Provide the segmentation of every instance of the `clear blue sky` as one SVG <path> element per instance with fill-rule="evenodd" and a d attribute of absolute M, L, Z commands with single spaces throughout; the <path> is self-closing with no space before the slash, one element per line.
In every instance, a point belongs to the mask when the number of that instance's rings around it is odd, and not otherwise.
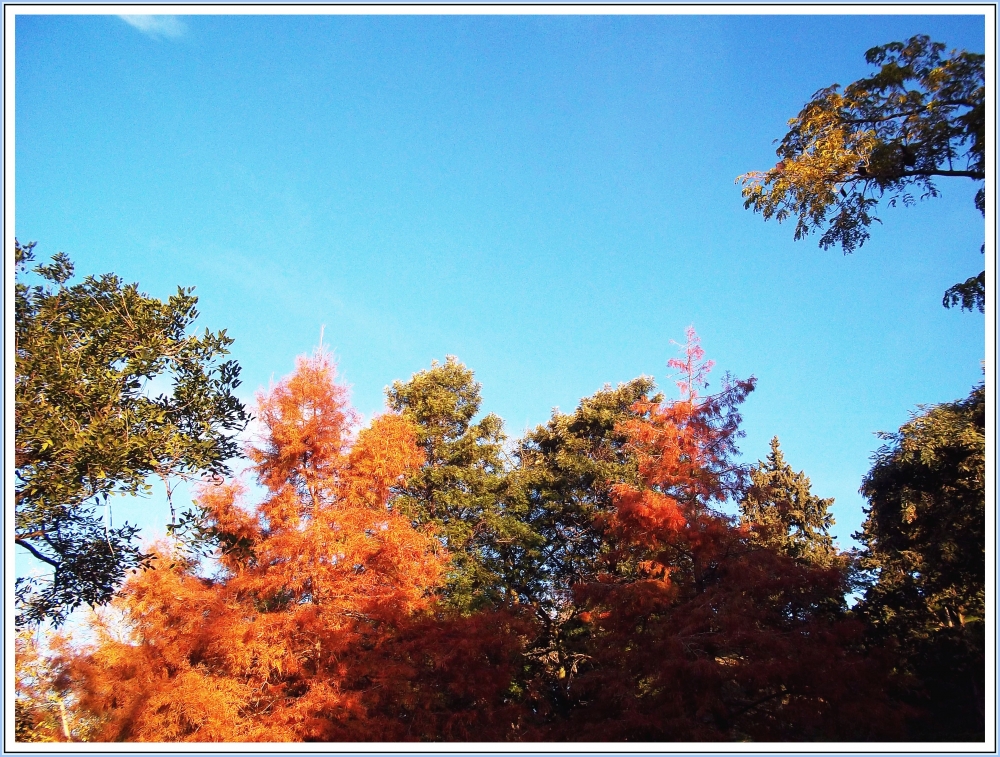
<path fill-rule="evenodd" d="M 322 324 L 361 413 L 380 411 L 385 386 L 453 353 L 474 370 L 483 387 L 484 410 L 501 414 L 512 437 L 546 420 L 555 405 L 567 412 L 600 387 L 647 373 L 673 396 L 666 363 L 692 323 L 717 371 L 759 378 L 744 408 L 745 459 L 764 457 L 770 437 L 779 436 L 790 463 L 811 477 L 816 494 L 835 497 L 836 533 L 844 546 L 863 519 L 859 484 L 879 443 L 873 432 L 897 429 L 916 405 L 962 398 L 980 378 L 985 342 L 983 315 L 941 308 L 943 290 L 982 269 L 983 220 L 972 204 L 976 185 L 967 180 L 941 181 L 942 198 L 884 213 L 868 244 L 853 256 L 819 249 L 815 238 L 793 243 L 791 226 L 764 221 L 743 208 L 735 176 L 774 165 L 773 141 L 816 89 L 866 75 L 865 50 L 922 32 L 953 47 L 984 51 L 982 17 L 938 16 L 397 17 L 193 16 L 138 27 L 113 16 L 18 16 L 16 23 L 16 234 L 21 241 L 37 240 L 40 257 L 65 250 L 83 274 L 113 271 L 162 298 L 181 285 L 198 287 L 202 327 L 228 329 L 244 373 L 243 397 L 292 370 L 295 356 L 316 346 Z M 115 517 L 162 528 L 166 509 L 152 503 L 119 509 Z"/>

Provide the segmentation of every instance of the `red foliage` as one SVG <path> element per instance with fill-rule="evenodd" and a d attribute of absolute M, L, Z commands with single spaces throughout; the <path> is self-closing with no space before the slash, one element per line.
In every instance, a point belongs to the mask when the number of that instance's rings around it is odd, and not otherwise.
<path fill-rule="evenodd" d="M 844 597 L 846 576 L 839 571 L 810 568 L 757 546 L 717 508 L 740 487 L 740 471 L 732 461 L 739 420 L 736 407 L 753 387 L 753 381 L 726 382 L 722 393 L 702 399 L 696 394 L 709 370 L 693 330 L 689 330 L 685 361 L 671 362 L 686 371 L 680 401 L 636 406 L 641 416 L 623 426 L 637 459 L 641 485 L 617 484 L 613 490 L 614 509 L 603 519 L 605 570 L 598 580 L 575 586 L 587 625 L 586 664 L 573 683 L 573 707 L 568 717 L 543 725 L 551 737 L 590 740 L 793 740 L 889 737 L 897 723 L 879 692 L 880 666 L 847 650 L 861 642 L 859 625 L 830 610 L 831 598 Z"/>
<path fill-rule="evenodd" d="M 684 371 L 679 401 L 635 404 L 636 417 L 619 427 L 637 464 L 639 483 L 615 483 L 610 506 L 586 526 L 599 544 L 595 566 L 551 618 L 537 607 L 498 609 L 462 616 L 447 612 L 437 598 L 449 560 L 438 537 L 415 527 L 392 507 L 392 490 L 425 461 L 411 424 L 395 414 L 380 415 L 361 431 L 326 354 L 300 360 L 294 374 L 258 398 L 262 437 L 248 451 L 264 496 L 251 508 L 241 483 L 204 484 L 199 500 L 221 545 L 218 576 L 203 579 L 171 544 L 160 547 L 156 567 L 131 578 L 117 606 L 120 617 L 99 622 L 94 649 L 69 661 L 66 672 L 93 739 L 146 741 L 565 740 L 863 740 L 895 737 L 900 713 L 888 707 L 881 686 L 886 667 L 861 651 L 861 630 L 842 606 L 847 580 L 842 568 L 819 568 L 764 547 L 725 515 L 722 507 L 742 490 L 743 472 L 735 463 L 740 406 L 755 382 L 725 380 L 719 394 L 699 396 L 710 367 L 691 329 L 683 358 L 670 364 Z M 549 631 L 549 648 L 525 647 L 543 624 Z"/>

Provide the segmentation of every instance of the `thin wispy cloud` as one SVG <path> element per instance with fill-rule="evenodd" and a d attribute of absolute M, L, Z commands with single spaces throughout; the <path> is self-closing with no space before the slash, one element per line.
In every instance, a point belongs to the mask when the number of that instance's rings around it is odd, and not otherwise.
<path fill-rule="evenodd" d="M 171 15 L 118 15 L 122 20 L 143 33 L 154 38 L 168 38 L 175 39 L 183 36 L 186 30 L 185 24 L 179 17 Z"/>

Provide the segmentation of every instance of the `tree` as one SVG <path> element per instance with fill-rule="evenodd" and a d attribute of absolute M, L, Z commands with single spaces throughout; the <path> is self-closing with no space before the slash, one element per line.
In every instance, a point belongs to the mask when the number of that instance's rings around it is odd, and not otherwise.
<path fill-rule="evenodd" d="M 749 470 L 749 488 L 740 503 L 741 524 L 750 531 L 753 540 L 789 557 L 819 566 L 827 567 L 843 562 L 843 555 L 835 547 L 829 531 L 835 520 L 828 510 L 833 503 L 833 498 L 823 499 L 812 494 L 809 479 L 801 472 L 795 473 L 785 460 L 777 436 L 771 440 L 768 457 Z"/>
<path fill-rule="evenodd" d="M 523 526 L 503 508 L 501 491 L 504 485 L 506 472 L 502 456 L 504 443 L 503 422 L 497 415 L 489 414 L 473 424 L 481 404 L 481 385 L 474 380 L 474 374 L 453 356 L 447 356 L 444 364 L 433 362 L 430 369 L 417 372 L 406 382 L 397 381 L 385 391 L 389 407 L 414 423 L 426 463 L 396 491 L 392 506 L 412 520 L 415 525 L 432 525 L 453 559 L 445 593 L 453 606 L 466 610 L 502 602 L 496 552 L 498 543 L 519 539 L 523 534 Z"/>
<path fill-rule="evenodd" d="M 161 549 L 154 567 L 130 578 L 116 604 L 124 623 L 99 623 L 96 647 L 72 660 L 70 667 L 80 707 L 96 722 L 95 740 L 166 741 L 348 741 L 486 737 L 505 732 L 489 721 L 503 710 L 502 695 L 510 685 L 509 668 L 517 658 L 517 635 L 504 615 L 479 616 L 475 621 L 446 614 L 436 598 L 449 560 L 433 532 L 415 526 L 390 503 L 393 490 L 424 463 L 414 425 L 394 412 L 379 416 L 353 438 L 356 418 L 327 354 L 320 352 L 299 362 L 294 373 L 257 399 L 264 433 L 248 451 L 265 494 L 253 509 L 242 504 L 247 496 L 238 482 L 202 484 L 199 499 L 205 525 L 218 539 L 221 572 L 209 579 L 198 575 L 194 563 L 175 550 Z"/>
<path fill-rule="evenodd" d="M 74 697 L 69 690 L 66 660 L 70 647 L 69 639 L 64 635 L 55 633 L 40 634 L 38 630 L 19 629 L 15 638 L 15 668 L 14 672 L 15 712 L 15 740 L 19 742 L 62 742 L 86 740 L 89 733 L 89 723 L 85 717 L 79 717 L 74 706 Z"/>
<path fill-rule="evenodd" d="M 511 602 L 530 614 L 533 624 L 527 635 L 525 669 L 519 686 L 538 712 L 564 712 L 571 704 L 569 693 L 579 666 L 586 658 L 580 646 L 580 608 L 573 595 L 573 585 L 590 577 L 600 568 L 599 558 L 604 545 L 595 521 L 610 505 L 610 491 L 614 481 L 632 480 L 637 476 L 635 461 L 626 450 L 626 438 L 616 429 L 633 414 L 632 406 L 640 400 L 648 400 L 654 385 L 652 379 L 643 376 L 614 388 L 607 386 L 583 400 L 571 414 L 554 411 L 549 421 L 526 434 L 514 451 L 516 464 L 509 474 L 504 501 L 509 510 L 518 514 L 525 528 L 525 536 L 498 545 L 502 584 Z"/>
<path fill-rule="evenodd" d="M 842 88 L 835 84 L 818 91 L 790 123 L 790 129 L 777 148 L 778 164 L 766 172 L 750 172 L 736 179 L 743 184 L 744 206 L 780 222 L 795 217 L 795 240 L 822 229 L 819 245 L 825 249 L 838 244 L 849 254 L 867 241 L 879 201 L 888 194 L 890 204 L 913 205 L 913 189 L 925 197 L 938 196 L 937 177 L 960 177 L 983 183 L 985 176 L 985 56 L 958 50 L 945 55 L 945 45 L 920 35 L 874 48 L 866 53 L 866 62 L 879 67 L 878 72 Z M 947 290 L 942 304 L 985 311 L 985 271 Z M 980 186 L 974 202 L 981 213 L 985 211 L 985 188 Z"/>
<path fill-rule="evenodd" d="M 733 461 L 739 434 L 739 407 L 755 382 L 726 380 L 720 393 L 699 397 L 708 368 L 694 331 L 689 329 L 684 358 L 670 363 L 682 370 L 680 401 L 636 402 L 633 416 L 619 427 L 637 461 L 637 481 L 616 483 L 611 490 L 611 506 L 595 518 L 603 541 L 594 573 L 573 587 L 581 627 L 576 641 L 582 659 L 563 713 L 553 712 L 540 729 L 549 738 L 593 740 L 780 740 L 876 738 L 892 733 L 893 719 L 879 690 L 881 667 L 851 650 L 859 638 L 859 625 L 829 609 L 828 597 L 846 591 L 845 573 L 799 560 L 759 543 L 720 510 L 721 504 L 743 493 L 743 474 Z"/>
<path fill-rule="evenodd" d="M 886 697 L 886 682 L 899 688 L 880 645 L 865 646 L 864 628 L 842 601 L 850 586 L 848 564 L 828 540 L 827 501 L 813 497 L 804 475 L 792 473 L 776 445 L 749 479 L 736 461 L 741 405 L 755 382 L 726 379 L 718 393 L 701 397 L 709 366 L 692 328 L 678 367 L 681 399 L 666 402 L 646 377 L 595 394 L 525 437 L 500 495 L 504 517 L 521 514 L 524 538 L 485 542 L 499 604 L 462 605 L 442 590 L 454 565 L 433 522 L 418 523 L 397 504 L 427 467 L 421 428 L 409 417 L 390 411 L 356 432 L 357 418 L 325 352 L 300 360 L 294 373 L 257 397 L 262 433 L 246 450 L 263 493 L 253 505 L 239 480 L 202 482 L 196 512 L 186 514 L 171 542 L 157 547 L 148 569 L 134 572 L 112 604 L 96 615 L 89 646 L 54 641 L 46 651 L 19 641 L 16 715 L 18 740 L 199 741 L 657 740 L 661 741 L 894 739 L 911 703 Z M 216 544 L 214 572 L 206 576 L 184 544 Z M 439 394 L 441 375 L 422 396 L 440 398 L 453 411 L 470 375 Z M 743 523 L 723 511 L 732 502 L 743 502 Z"/>
<path fill-rule="evenodd" d="M 42 282 L 31 287 L 21 279 L 33 255 L 33 244 L 23 246 L 15 241 L 15 262 L 18 279 L 15 286 L 15 543 L 52 570 L 50 576 L 17 579 L 18 623 L 59 622 L 76 607 L 107 602 L 128 570 L 146 561 L 132 540 L 138 530 L 129 524 L 113 527 L 110 496 L 148 492 L 148 478 L 225 474 L 227 460 L 237 452 L 234 435 L 245 427 L 248 416 L 235 394 L 240 368 L 234 360 L 222 360 L 233 341 L 222 331 L 193 337 L 186 332 L 198 314 L 192 288 L 181 289 L 166 302 L 149 297 L 110 273 L 69 285 L 75 267 L 62 252 L 33 269 Z"/>
<path fill-rule="evenodd" d="M 916 690 L 907 699 L 930 711 L 930 717 L 914 719 L 915 736 L 920 739 L 981 741 L 984 737 L 985 647 L 985 389 L 980 384 L 965 399 L 921 409 L 896 433 L 880 435 L 887 443 L 878 450 L 860 491 L 869 500 L 868 516 L 857 538 L 866 546 L 861 565 L 873 576 L 860 609 L 874 628 L 874 637 L 882 643 L 893 641 L 900 646 L 903 670 L 915 678 Z"/>

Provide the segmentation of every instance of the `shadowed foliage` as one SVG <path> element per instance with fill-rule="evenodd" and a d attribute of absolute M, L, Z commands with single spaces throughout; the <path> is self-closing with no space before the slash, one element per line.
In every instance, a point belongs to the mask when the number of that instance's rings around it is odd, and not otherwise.
<path fill-rule="evenodd" d="M 875 643 L 893 643 L 899 647 L 901 670 L 911 678 L 902 698 L 924 712 L 912 721 L 912 738 L 920 740 L 980 741 L 984 740 L 985 646 L 985 389 L 981 384 L 966 399 L 922 409 L 895 433 L 881 435 L 886 443 L 878 452 L 860 490 L 869 500 L 868 516 L 857 538 L 867 547 L 861 564 L 873 577 L 860 608 L 870 623 Z"/>

